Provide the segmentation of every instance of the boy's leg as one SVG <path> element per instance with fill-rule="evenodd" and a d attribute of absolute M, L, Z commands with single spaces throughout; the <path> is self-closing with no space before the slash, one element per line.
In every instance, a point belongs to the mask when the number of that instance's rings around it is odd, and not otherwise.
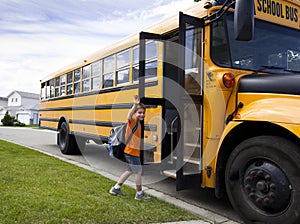
<path fill-rule="evenodd" d="M 141 177 L 142 173 L 141 171 L 137 173 L 136 173 L 135 178 L 136 188 L 137 193 L 138 192 L 142 191 Z"/>
<path fill-rule="evenodd" d="M 123 186 L 122 185 L 128 178 L 132 173 L 131 171 L 125 171 L 120 177 L 117 183 L 118 183 L 119 186 Z"/>
<path fill-rule="evenodd" d="M 142 189 L 142 186 L 141 181 L 142 171 L 138 171 L 140 172 L 136 173 L 135 177 L 136 187 L 136 192 L 135 199 L 138 200 L 150 200 L 151 198 L 144 193 Z"/>
<path fill-rule="evenodd" d="M 113 195 L 117 195 L 124 196 L 124 195 L 121 190 L 120 188 L 123 184 L 128 178 L 128 177 L 133 173 L 129 171 L 125 171 L 121 176 L 118 181 L 117 184 L 110 189 L 109 193 Z"/>

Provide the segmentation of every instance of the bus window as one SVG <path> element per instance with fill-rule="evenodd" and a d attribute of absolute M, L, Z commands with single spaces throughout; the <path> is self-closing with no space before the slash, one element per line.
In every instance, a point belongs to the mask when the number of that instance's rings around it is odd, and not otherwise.
<path fill-rule="evenodd" d="M 158 45 L 156 41 L 151 41 L 146 44 L 146 56 L 145 73 L 145 78 L 149 78 L 156 77 L 157 75 L 157 49 Z"/>
<path fill-rule="evenodd" d="M 113 55 L 104 59 L 103 76 L 103 88 L 110 87 L 114 86 L 113 85 L 114 75 L 114 55 Z"/>
<path fill-rule="evenodd" d="M 41 97 L 40 95 L 41 99 L 42 100 L 46 98 L 47 85 L 47 82 L 45 82 L 41 84 Z"/>
<path fill-rule="evenodd" d="M 74 94 L 79 93 L 80 93 L 80 70 L 79 68 L 75 70 L 74 71 Z"/>
<path fill-rule="evenodd" d="M 61 83 L 60 90 L 60 94 L 61 96 L 65 95 L 66 81 L 66 74 L 65 74 L 61 76 L 61 81 L 60 79 Z"/>
<path fill-rule="evenodd" d="M 91 65 L 86 65 L 88 66 L 84 66 L 82 70 L 82 91 L 84 92 L 88 92 L 90 89 L 90 81 L 91 69 Z"/>
<path fill-rule="evenodd" d="M 150 41 L 152 42 L 148 42 L 146 45 L 146 61 L 154 58 L 154 60 L 157 56 L 157 42 L 155 41 Z"/>
<path fill-rule="evenodd" d="M 55 78 L 55 97 L 58 97 L 59 96 L 60 84 L 60 77 L 56 77 L 58 78 Z"/>
<path fill-rule="evenodd" d="M 50 98 L 54 97 L 54 79 L 53 79 L 51 80 L 50 81 L 50 87 L 49 92 L 50 90 L 50 96 L 49 94 Z"/>
<path fill-rule="evenodd" d="M 102 61 L 100 60 L 101 61 L 97 61 L 93 63 L 92 62 L 91 68 L 91 72 L 92 76 L 91 81 L 91 90 L 96 90 L 100 88 L 100 77 L 102 73 Z"/>
<path fill-rule="evenodd" d="M 146 54 L 145 61 L 146 59 L 145 66 L 145 78 L 149 78 L 156 77 L 157 75 L 157 49 L 158 45 L 156 41 L 152 41 L 147 43 L 146 44 Z M 136 81 L 138 80 L 139 74 L 139 47 L 137 47 L 133 49 L 133 80 Z"/>
<path fill-rule="evenodd" d="M 197 95 L 201 93 L 201 89 L 200 84 L 201 81 L 199 72 L 200 60 L 200 48 L 199 44 L 201 36 L 201 29 L 188 29 L 186 32 L 186 36 L 185 65 L 185 88 L 188 93 L 194 95 L 192 94 Z"/>
<path fill-rule="evenodd" d="M 73 82 L 72 84 L 73 80 L 73 74 L 72 72 L 68 72 L 67 75 L 67 95 L 69 95 L 73 93 Z"/>
<path fill-rule="evenodd" d="M 214 63 L 225 66 L 231 66 L 230 59 L 230 54 L 227 42 L 225 27 L 224 20 L 220 20 L 215 22 L 212 24 L 212 30 L 211 53 Z"/>
<path fill-rule="evenodd" d="M 157 60 L 151 62 L 149 62 L 145 64 L 145 77 L 147 78 L 156 77 L 157 75 Z"/>
<path fill-rule="evenodd" d="M 109 74 L 105 74 L 103 77 L 103 88 L 112 87 L 113 85 L 113 73 Z"/>
<path fill-rule="evenodd" d="M 50 87 L 51 89 L 50 85 L 50 81 L 47 81 L 46 84 L 46 99 L 50 98 Z"/>
<path fill-rule="evenodd" d="M 130 55 L 130 51 L 128 50 L 126 50 L 117 54 L 117 70 L 116 74 L 117 78 L 117 84 L 128 83 L 129 81 L 129 73 Z"/>
<path fill-rule="evenodd" d="M 135 46 L 137 47 L 133 48 L 133 72 L 132 70 L 133 76 L 133 81 L 137 81 L 139 76 L 139 46 Z"/>

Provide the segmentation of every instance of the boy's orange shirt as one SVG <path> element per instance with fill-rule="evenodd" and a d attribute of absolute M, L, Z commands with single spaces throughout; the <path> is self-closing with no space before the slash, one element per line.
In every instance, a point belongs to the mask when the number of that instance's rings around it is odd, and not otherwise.
<path fill-rule="evenodd" d="M 139 121 L 138 122 L 138 127 L 136 131 L 134 133 L 130 141 L 126 146 L 124 150 L 124 153 L 134 156 L 140 156 L 140 152 L 141 134 L 141 125 Z M 128 123 L 125 135 L 125 140 L 127 140 L 136 122 L 136 119 L 134 118 L 133 117 L 131 121 L 128 121 Z"/>

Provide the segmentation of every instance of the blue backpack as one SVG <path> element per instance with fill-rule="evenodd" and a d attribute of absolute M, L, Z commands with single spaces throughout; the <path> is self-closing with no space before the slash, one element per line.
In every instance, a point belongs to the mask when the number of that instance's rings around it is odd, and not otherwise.
<path fill-rule="evenodd" d="M 123 161 L 125 160 L 124 155 L 124 151 L 125 147 L 130 141 L 135 131 L 137 130 L 138 126 L 138 120 L 137 120 L 126 142 L 125 140 L 125 136 L 127 125 L 127 123 L 114 127 L 110 132 L 108 144 L 109 144 L 109 149 L 108 147 L 109 154 L 112 158 L 116 158 Z"/>

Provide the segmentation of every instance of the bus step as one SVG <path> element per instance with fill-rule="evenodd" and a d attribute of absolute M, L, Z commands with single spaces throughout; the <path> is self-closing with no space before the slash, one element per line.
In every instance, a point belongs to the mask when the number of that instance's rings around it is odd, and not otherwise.
<path fill-rule="evenodd" d="M 161 172 L 163 173 L 162 174 L 168 177 L 170 177 L 176 179 L 176 170 L 165 170 Z"/>
<path fill-rule="evenodd" d="M 190 143 L 185 143 L 184 145 L 188 147 L 196 148 L 200 148 L 200 144 Z"/>
<path fill-rule="evenodd" d="M 182 160 L 184 160 L 184 163 L 189 163 L 197 165 L 200 165 L 200 159 L 199 158 L 191 157 L 186 157 Z M 173 156 L 173 159 L 176 160 L 177 160 L 177 156 Z"/>

